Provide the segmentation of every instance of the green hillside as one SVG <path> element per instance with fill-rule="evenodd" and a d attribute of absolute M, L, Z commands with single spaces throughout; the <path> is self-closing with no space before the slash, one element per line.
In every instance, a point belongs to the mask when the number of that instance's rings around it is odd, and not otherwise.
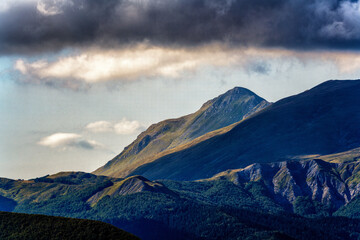
<path fill-rule="evenodd" d="M 360 196 L 358 196 L 353 199 L 345 206 L 343 206 L 334 213 L 334 216 L 343 216 L 353 218 L 360 218 Z"/>
<path fill-rule="evenodd" d="M 0 212 L 0 239 L 3 240 L 75 240 L 73 239 L 82 240 L 134 240 L 138 238 L 133 235 L 128 233 L 113 226 L 102 222 L 89 220 L 74 219 L 59 217 L 53 217 L 41 215 L 35 215 L 4 212 Z"/>
<path fill-rule="evenodd" d="M 250 166 L 246 169 L 227 172 L 218 175 L 213 178 L 199 181 L 185 182 L 168 180 L 164 181 L 152 181 L 140 176 L 129 177 L 125 179 L 100 176 L 78 172 L 63 172 L 58 174 L 30 180 L 18 180 L 0 179 L 0 194 L 6 198 L 16 200 L 15 212 L 50 215 L 98 220 L 109 223 L 134 234 L 142 239 L 340 239 L 356 239 L 360 234 L 360 220 L 344 218 L 337 218 L 331 217 L 336 208 L 337 198 L 330 198 L 333 203 L 311 198 L 311 193 L 304 192 L 292 200 L 292 193 L 286 190 L 292 188 L 292 174 L 302 171 L 302 166 L 310 167 L 312 175 L 305 175 L 304 178 L 315 177 L 308 182 L 323 180 L 335 183 L 336 173 L 333 179 L 328 178 L 333 172 L 332 168 L 323 167 L 323 163 L 317 164 L 310 161 L 293 166 L 288 165 L 291 170 L 290 177 L 285 174 L 281 174 L 285 169 L 281 167 L 276 170 L 274 174 L 257 174 L 266 172 L 273 166 Z M 282 191 L 276 192 L 267 185 L 273 181 L 275 175 L 283 187 Z M 342 169 L 357 169 L 354 164 L 334 166 L 335 172 L 342 172 Z M 349 179 L 359 173 L 354 170 L 343 176 Z M 325 190 L 326 185 L 320 182 L 317 188 Z M 348 183 L 356 190 L 356 184 Z"/>

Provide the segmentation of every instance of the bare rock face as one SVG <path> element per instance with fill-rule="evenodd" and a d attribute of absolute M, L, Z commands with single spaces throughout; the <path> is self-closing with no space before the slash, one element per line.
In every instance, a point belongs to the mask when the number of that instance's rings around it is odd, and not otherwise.
<path fill-rule="evenodd" d="M 344 163 L 331 163 L 318 159 L 311 160 L 295 161 L 288 161 L 276 163 L 263 164 L 255 163 L 243 169 L 229 171 L 218 174 L 214 178 L 226 178 L 237 184 L 253 181 L 263 181 L 275 198 L 283 202 L 292 203 L 300 196 L 307 196 L 324 204 L 332 204 L 335 208 L 339 208 L 347 203 L 357 195 L 359 194 L 360 186 L 360 160 L 357 160 Z"/>

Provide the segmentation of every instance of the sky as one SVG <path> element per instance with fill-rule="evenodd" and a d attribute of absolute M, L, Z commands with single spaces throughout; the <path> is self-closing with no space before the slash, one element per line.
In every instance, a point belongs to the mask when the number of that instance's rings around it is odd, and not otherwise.
<path fill-rule="evenodd" d="M 196 111 L 205 102 L 236 86 L 245 87 L 271 102 L 301 92 L 329 79 L 358 79 L 360 75 L 360 2 L 355 0 L 130 0 L 1 0 L 0 5 L 0 177 L 19 179 L 27 179 L 65 171 L 83 171 L 90 172 L 101 166 L 118 154 L 150 125 L 165 119 L 179 117 Z"/>

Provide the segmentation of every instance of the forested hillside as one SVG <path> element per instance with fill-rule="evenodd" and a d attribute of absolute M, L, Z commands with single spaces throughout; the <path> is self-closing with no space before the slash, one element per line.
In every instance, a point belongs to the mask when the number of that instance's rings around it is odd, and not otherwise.
<path fill-rule="evenodd" d="M 89 220 L 74 219 L 59 217 L 53 217 L 41 215 L 35 215 L 4 212 L 0 212 L 0 239 L 3 240 L 75 240 L 133 240 L 140 239 L 128 233 L 113 226 L 102 222 Z"/>

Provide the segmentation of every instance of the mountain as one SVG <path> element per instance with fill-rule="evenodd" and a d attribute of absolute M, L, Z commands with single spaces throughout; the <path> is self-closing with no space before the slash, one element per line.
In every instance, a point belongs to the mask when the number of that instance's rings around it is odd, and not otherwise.
<path fill-rule="evenodd" d="M 318 159 L 295 161 L 289 161 L 274 163 L 253 164 L 243 169 L 225 171 L 216 175 L 211 179 L 226 179 L 237 185 L 249 182 L 262 182 L 270 192 L 274 201 L 283 206 L 296 204 L 299 199 L 303 200 L 308 199 L 308 202 L 316 202 L 332 208 L 334 211 L 347 204 L 358 196 L 360 192 L 360 161 L 359 156 L 351 161 L 336 163 L 331 163 Z M 317 214 L 314 206 L 312 214 Z"/>
<path fill-rule="evenodd" d="M 19 205 L 24 204 L 45 202 L 56 198 L 62 201 L 73 200 L 77 199 L 81 201 L 86 200 L 85 204 L 94 204 L 104 197 L 113 197 L 119 195 L 127 195 L 147 191 L 146 192 L 175 194 L 160 183 L 153 182 L 141 176 L 133 176 L 125 179 L 121 178 L 113 178 L 102 176 L 97 176 L 89 173 L 79 172 L 61 172 L 56 174 L 28 180 L 13 180 L 4 178 L 0 178 L 0 207 L 9 206 L 8 210 L 11 211 Z M 72 195 L 72 199 L 67 199 L 67 195 Z"/>
<path fill-rule="evenodd" d="M 231 98 L 221 96 L 203 105 L 202 109 L 213 109 L 211 114 L 206 117 L 205 110 L 195 118 L 190 115 L 174 120 L 168 120 L 153 126 L 139 136 L 137 140 L 119 155 L 120 159 L 108 163 L 109 167 L 122 166 L 108 176 L 79 172 L 64 172 L 28 180 L 16 180 L 0 178 L 0 209 L 19 213 L 40 214 L 102 221 L 130 232 L 144 240 L 161 239 L 350 239 L 360 239 L 360 93 L 360 80 L 355 81 L 329 81 L 305 92 L 279 101 L 265 108 L 261 102 L 239 121 L 212 131 L 208 126 L 221 120 L 224 109 L 233 104 L 228 101 L 220 108 L 215 104 Z M 114 177 L 121 170 L 127 169 L 128 176 L 122 178 Z M 195 123 L 202 118 L 207 124 Z M 191 140 L 183 136 L 198 136 Z M 243 89 L 234 89 L 240 92 L 243 97 Z M 185 126 L 183 122 L 191 121 Z"/>
<path fill-rule="evenodd" d="M 149 192 L 158 193 L 163 193 L 172 194 L 173 192 L 171 191 L 162 184 L 158 182 L 153 182 L 141 176 L 133 176 L 117 182 L 112 185 L 98 192 L 87 200 L 87 203 L 94 205 L 106 196 L 113 198 L 120 195 L 127 195 L 145 191 Z"/>
<path fill-rule="evenodd" d="M 277 162 L 307 155 L 327 155 L 350 150 L 360 147 L 360 80 L 350 80 L 346 81 L 328 81 L 300 94 L 283 99 L 252 115 L 228 129 L 221 131 L 207 138 L 203 136 L 204 140 L 197 139 L 188 143 L 186 147 L 181 147 L 137 168 L 130 174 L 142 175 L 150 179 L 194 180 L 211 177 L 215 174 L 228 169 L 242 168 L 253 163 Z"/>
<path fill-rule="evenodd" d="M 139 166 L 145 163 L 151 162 L 157 154 L 174 148 L 190 141 L 209 132 L 228 126 L 241 120 L 266 107 L 270 104 L 265 100 L 249 90 L 244 88 L 237 87 L 207 102 L 196 112 L 192 114 L 175 119 L 166 120 L 150 126 L 147 130 L 140 134 L 135 141 L 128 146 L 117 156 L 102 167 L 93 172 L 94 174 L 111 176 L 116 177 L 126 177 Z"/>
<path fill-rule="evenodd" d="M 4 212 L 0 212 L 0 239 L 5 240 L 25 239 L 30 240 L 72 240 L 70 239 L 87 240 L 93 239 L 100 240 L 135 240 L 140 239 L 128 233 L 113 226 L 99 221 L 65 218 L 61 217 L 55 217 L 40 215 L 35 215 Z"/>
<path fill-rule="evenodd" d="M 360 196 L 357 196 L 348 203 L 347 205 L 343 206 L 332 215 L 336 216 L 343 216 L 351 218 L 360 218 Z"/>
<path fill-rule="evenodd" d="M 17 202 L 13 211 L 17 212 L 99 220 L 111 224 L 146 240 L 155 239 L 337 239 L 358 239 L 360 235 L 360 219 L 351 219 L 344 217 L 356 208 L 356 196 L 346 205 L 340 206 L 341 212 L 337 212 L 337 199 L 323 194 L 325 198 L 312 197 L 305 188 L 303 192 L 295 192 L 295 199 L 291 190 L 301 183 L 306 182 L 319 193 L 326 193 L 330 184 L 341 187 L 335 189 L 340 192 L 342 188 L 336 176 L 339 172 L 346 185 L 356 189 L 359 161 L 344 163 L 327 163 L 320 160 L 303 160 L 299 162 L 289 162 L 265 164 L 255 164 L 246 168 L 222 173 L 211 178 L 198 181 L 152 181 L 140 176 L 121 178 L 108 177 L 79 172 L 66 172 L 29 180 L 20 180 L 0 179 L 0 195 Z M 299 175 L 302 171 L 307 173 L 298 180 Z M 272 181 L 276 183 L 277 188 L 271 185 Z M 332 217 L 336 214 L 343 217 Z M 346 209 L 348 204 L 352 209 Z M 74 235 L 80 232 L 74 231 Z"/>

